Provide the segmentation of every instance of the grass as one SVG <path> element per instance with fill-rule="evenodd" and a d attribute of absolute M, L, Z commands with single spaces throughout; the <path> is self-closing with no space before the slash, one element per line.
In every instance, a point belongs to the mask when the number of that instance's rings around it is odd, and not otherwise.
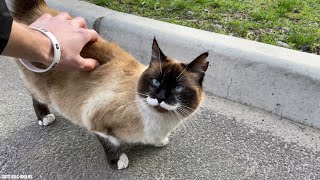
<path fill-rule="evenodd" d="M 170 0 L 87 0 L 93 3 L 115 10 L 128 13 L 186 26 L 234 36 L 257 41 L 269 44 L 277 45 L 279 41 L 287 43 L 292 49 L 299 50 L 320 55 L 320 0 Z"/>

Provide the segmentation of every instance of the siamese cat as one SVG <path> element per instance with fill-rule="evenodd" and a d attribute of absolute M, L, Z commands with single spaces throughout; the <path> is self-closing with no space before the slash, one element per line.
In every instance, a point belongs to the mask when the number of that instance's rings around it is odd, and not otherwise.
<path fill-rule="evenodd" d="M 203 53 L 188 64 L 166 56 L 159 47 L 155 38 L 152 44 L 152 55 L 149 66 L 143 65 L 131 55 L 116 44 L 100 38 L 96 43 L 88 43 L 80 54 L 85 58 L 93 58 L 98 60 L 101 66 L 90 72 L 61 72 L 53 69 L 45 73 L 35 73 L 28 70 L 17 61 L 20 70 L 26 87 L 32 96 L 34 109 L 40 125 L 49 125 L 56 119 L 49 109 L 48 104 L 64 117 L 74 123 L 84 127 L 90 132 L 95 134 L 104 148 L 108 161 L 118 169 L 126 168 L 129 162 L 127 156 L 121 150 L 121 143 L 136 143 L 151 144 L 158 147 L 166 146 L 169 141 L 168 135 L 186 118 L 195 112 L 200 106 L 204 98 L 203 81 L 209 63 L 206 60 L 208 52 Z M 12 14 L 16 20 L 28 25 L 45 13 L 56 15 L 58 11 L 48 8 L 44 0 L 14 0 Z M 42 66 L 38 64 L 33 65 Z"/>

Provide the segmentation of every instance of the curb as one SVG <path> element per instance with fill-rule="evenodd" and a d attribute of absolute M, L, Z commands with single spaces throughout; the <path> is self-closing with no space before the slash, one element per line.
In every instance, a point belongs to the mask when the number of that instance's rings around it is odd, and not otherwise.
<path fill-rule="evenodd" d="M 204 84 L 207 93 L 221 97 L 247 105 L 260 108 L 264 110 L 280 116 L 280 119 L 287 118 L 299 123 L 313 127 L 320 128 L 320 113 L 319 109 L 320 103 L 320 56 L 301 52 L 265 44 L 238 38 L 190 28 L 109 10 L 89 3 L 76 0 L 70 0 L 66 1 L 58 0 L 47 0 L 49 6 L 60 10 L 69 12 L 71 14 L 84 17 L 87 21 L 89 27 L 93 27 L 105 38 L 116 42 L 125 49 L 131 53 L 139 60 L 144 63 L 148 63 L 151 56 L 151 45 L 153 37 L 156 36 L 160 46 L 165 54 L 187 62 L 191 61 L 199 54 L 209 50 L 209 58 L 210 66 L 207 72 Z"/>

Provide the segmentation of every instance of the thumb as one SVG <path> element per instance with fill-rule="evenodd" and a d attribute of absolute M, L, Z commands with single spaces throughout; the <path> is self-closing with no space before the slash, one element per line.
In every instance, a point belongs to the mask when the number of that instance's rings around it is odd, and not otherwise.
<path fill-rule="evenodd" d="M 99 66 L 100 66 L 99 62 L 97 60 L 90 58 L 84 58 L 80 57 L 79 60 L 79 66 L 80 70 L 86 71 L 90 71 L 98 67 Z"/>

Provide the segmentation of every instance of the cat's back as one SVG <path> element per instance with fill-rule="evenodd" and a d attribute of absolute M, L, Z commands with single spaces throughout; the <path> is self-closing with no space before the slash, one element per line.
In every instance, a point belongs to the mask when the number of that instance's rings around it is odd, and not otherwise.
<path fill-rule="evenodd" d="M 146 67 L 140 63 L 134 58 L 119 47 L 113 48 L 103 47 L 99 52 L 102 56 L 98 58 L 105 58 L 102 65 L 90 72 L 62 72 L 53 70 L 43 74 L 34 73 L 26 69 L 17 62 L 22 73 L 27 89 L 29 90 L 33 97 L 42 102 L 52 106 L 61 114 L 66 118 L 78 124 L 82 124 L 84 118 L 83 113 L 79 113 L 79 111 L 94 111 L 102 102 L 105 103 L 113 99 L 128 99 L 134 91 L 139 77 L 145 69 Z"/>

